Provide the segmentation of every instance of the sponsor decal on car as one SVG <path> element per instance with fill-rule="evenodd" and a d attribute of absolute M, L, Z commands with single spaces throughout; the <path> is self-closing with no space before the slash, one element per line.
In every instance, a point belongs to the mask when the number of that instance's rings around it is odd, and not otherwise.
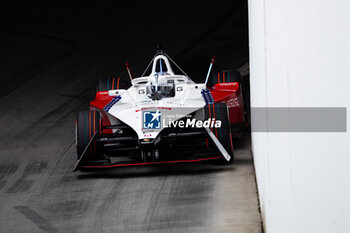
<path fill-rule="evenodd" d="M 240 106 L 240 102 L 238 98 L 236 96 L 236 98 L 228 100 L 226 103 L 227 107 L 229 108 L 234 107 L 238 107 Z"/>
<path fill-rule="evenodd" d="M 146 129 L 160 129 L 161 127 L 161 114 L 158 109 L 157 111 L 143 111 L 143 128 Z"/>

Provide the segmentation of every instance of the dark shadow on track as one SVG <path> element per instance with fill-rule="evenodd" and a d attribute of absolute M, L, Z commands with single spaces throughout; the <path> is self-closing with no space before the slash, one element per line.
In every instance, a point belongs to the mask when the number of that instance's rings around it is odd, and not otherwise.
<path fill-rule="evenodd" d="M 129 167 L 125 168 L 121 168 L 102 170 L 94 170 L 79 172 L 78 179 L 84 179 L 107 178 L 128 178 L 145 177 L 174 176 L 201 175 L 205 174 L 225 172 L 225 171 L 235 169 L 227 166 L 217 166 L 210 164 L 184 165 L 178 165 L 162 165 L 158 166 L 138 167 L 131 168 Z"/>

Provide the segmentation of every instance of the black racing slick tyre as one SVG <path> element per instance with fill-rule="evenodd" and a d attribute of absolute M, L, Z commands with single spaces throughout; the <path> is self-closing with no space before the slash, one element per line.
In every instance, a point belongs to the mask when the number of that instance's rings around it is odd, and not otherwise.
<path fill-rule="evenodd" d="M 210 87 L 211 87 L 218 83 L 223 83 L 240 82 L 241 84 L 242 79 L 241 75 L 238 71 L 232 70 L 234 71 L 227 71 L 217 72 L 213 74 L 208 83 Z"/>
<path fill-rule="evenodd" d="M 92 111 L 89 110 L 85 111 L 79 111 L 76 122 L 76 138 L 77 156 L 79 160 L 81 156 L 96 131 L 97 133 L 95 139 L 99 137 L 101 133 L 101 119 L 99 111 Z M 90 159 L 95 159 L 98 155 L 98 149 L 94 140 L 92 142 L 86 152 L 87 154 L 83 158 Z"/>
<path fill-rule="evenodd" d="M 231 70 L 233 71 L 224 71 L 213 74 L 209 82 L 208 86 L 212 87 L 216 85 L 218 83 L 237 83 L 239 84 L 240 94 L 243 98 L 244 107 L 244 111 L 245 119 L 249 119 L 250 116 L 248 114 L 250 110 L 249 106 L 249 100 L 248 102 L 244 102 L 247 99 L 249 99 L 249 91 L 245 88 L 249 88 L 249 83 L 247 85 L 246 81 L 250 79 L 248 78 L 243 79 L 240 72 L 235 70 Z M 243 133 L 247 121 L 243 121 L 241 125 L 235 126 L 231 129 L 237 132 L 237 128 L 241 133 Z M 239 138 L 243 135 L 241 134 L 238 137 L 236 133 L 235 135 L 234 133 L 234 137 Z"/>
<path fill-rule="evenodd" d="M 230 161 L 228 161 L 224 158 L 215 161 L 214 163 L 217 164 L 229 164 L 233 162 L 234 158 L 233 144 L 231 132 L 228 112 L 227 107 L 225 103 L 212 103 L 214 104 L 210 104 L 206 105 L 205 109 L 205 113 L 206 119 L 214 119 L 218 121 L 221 121 L 221 126 L 219 127 L 211 127 L 210 129 L 220 142 L 231 157 Z M 212 142 L 211 145 L 215 146 Z M 211 139 L 208 140 L 211 141 Z"/>
<path fill-rule="evenodd" d="M 117 77 L 119 78 L 105 78 L 99 79 L 97 86 L 97 92 L 104 91 L 114 90 L 119 89 L 124 89 L 128 87 L 124 83 L 121 78 Z"/>

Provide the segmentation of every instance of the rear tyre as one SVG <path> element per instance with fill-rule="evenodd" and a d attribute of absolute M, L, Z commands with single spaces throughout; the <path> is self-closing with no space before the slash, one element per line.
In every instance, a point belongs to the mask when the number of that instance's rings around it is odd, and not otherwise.
<path fill-rule="evenodd" d="M 237 82 L 241 83 L 242 79 L 241 75 L 238 71 L 234 70 L 232 71 L 225 71 L 214 73 L 210 79 L 209 84 L 210 88 L 211 87 L 218 83 L 226 83 Z"/>
<path fill-rule="evenodd" d="M 105 78 L 99 79 L 97 86 L 97 90 L 95 91 L 99 92 L 102 91 L 106 91 L 118 89 L 123 89 L 127 88 L 127 87 L 123 81 L 119 77 L 117 78 Z"/>
<path fill-rule="evenodd" d="M 244 87 L 250 86 L 245 84 L 240 72 L 235 70 L 231 70 L 233 71 L 225 71 L 214 73 L 210 80 L 209 87 L 213 87 L 214 86 L 218 83 L 231 83 L 235 82 L 239 84 L 240 91 L 244 101 L 250 98 L 246 94 L 246 88 Z M 249 104 L 249 100 L 248 102 L 244 102 L 244 113 L 245 119 L 248 119 L 248 121 L 244 121 L 240 124 L 236 125 L 232 125 L 233 127 L 232 129 L 231 127 L 233 133 L 233 137 L 238 138 L 236 137 L 241 138 L 242 134 L 243 133 L 246 126 L 246 122 L 249 122 L 249 117 L 250 117 L 248 114 L 250 110 L 249 106 L 246 104 Z"/>
<path fill-rule="evenodd" d="M 101 135 L 101 120 L 99 111 L 87 111 L 79 111 L 77 116 L 76 125 L 76 141 L 77 153 L 77 157 L 79 160 L 81 156 L 89 142 L 97 130 L 97 134 L 95 139 Z M 97 159 L 98 154 L 98 149 L 95 142 L 96 141 L 92 142 L 87 150 L 85 158 L 90 159 Z"/>
<path fill-rule="evenodd" d="M 216 128 L 211 126 L 211 130 L 218 139 L 228 153 L 231 157 L 230 161 L 228 161 L 224 158 L 213 161 L 216 164 L 230 164 L 232 163 L 234 159 L 233 144 L 230 126 L 228 112 L 227 107 L 225 103 L 213 103 L 215 104 L 210 104 L 206 105 L 205 109 L 205 113 L 206 119 L 210 119 L 209 118 L 222 121 L 221 122 L 221 127 Z M 212 146 L 215 146 L 209 137 L 209 142 L 211 142 Z"/>

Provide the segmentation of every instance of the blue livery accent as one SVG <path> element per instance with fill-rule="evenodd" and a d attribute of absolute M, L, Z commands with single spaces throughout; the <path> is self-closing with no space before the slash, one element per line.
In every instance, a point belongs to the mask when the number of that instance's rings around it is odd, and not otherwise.
<path fill-rule="evenodd" d="M 115 96 L 103 109 L 104 111 L 108 112 L 113 106 L 115 104 L 121 99 L 121 96 Z"/>
<path fill-rule="evenodd" d="M 213 104 L 214 102 L 214 100 L 209 89 L 203 89 L 202 88 L 201 93 L 207 105 L 208 104 Z"/>

